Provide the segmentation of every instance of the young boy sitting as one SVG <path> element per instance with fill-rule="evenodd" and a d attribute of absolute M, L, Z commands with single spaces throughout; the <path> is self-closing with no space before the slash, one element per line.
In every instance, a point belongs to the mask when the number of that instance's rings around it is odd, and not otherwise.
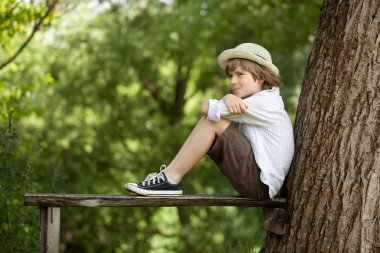
<path fill-rule="evenodd" d="M 272 62 L 270 53 L 266 49 L 259 45 L 251 43 L 244 43 L 235 48 L 226 50 L 219 55 L 218 60 L 219 65 L 227 74 L 233 94 L 228 94 L 220 100 L 210 99 L 202 103 L 200 111 L 204 115 L 197 124 L 178 153 L 168 166 L 162 165 L 159 172 L 149 174 L 144 181 L 136 183 L 125 183 L 125 189 L 138 194 L 154 196 L 159 195 L 182 195 L 181 180 L 192 167 L 204 156 L 208 154 L 239 193 L 243 196 L 258 200 L 274 198 L 281 188 L 289 169 L 294 153 L 294 142 L 292 125 L 284 106 L 280 91 L 279 70 Z"/>

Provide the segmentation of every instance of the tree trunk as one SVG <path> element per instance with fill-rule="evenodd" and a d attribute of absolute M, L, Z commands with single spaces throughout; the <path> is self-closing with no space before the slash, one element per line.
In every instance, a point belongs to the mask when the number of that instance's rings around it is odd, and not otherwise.
<path fill-rule="evenodd" d="M 314 45 L 308 63 L 299 102 L 295 124 L 296 153 L 287 179 L 289 226 L 286 233 L 283 237 L 268 234 L 262 252 L 380 252 L 380 133 L 380 46 L 380 0 L 347 0 L 343 1 L 326 0 L 322 8 Z"/>

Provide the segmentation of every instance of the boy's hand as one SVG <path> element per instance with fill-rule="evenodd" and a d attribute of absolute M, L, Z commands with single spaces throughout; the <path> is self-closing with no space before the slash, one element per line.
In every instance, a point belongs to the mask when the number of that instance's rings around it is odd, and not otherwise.
<path fill-rule="evenodd" d="M 245 112 L 245 111 L 248 107 L 243 100 L 243 99 L 232 94 L 228 94 L 224 96 L 222 100 L 223 100 L 228 110 L 231 114 L 240 114 Z"/>

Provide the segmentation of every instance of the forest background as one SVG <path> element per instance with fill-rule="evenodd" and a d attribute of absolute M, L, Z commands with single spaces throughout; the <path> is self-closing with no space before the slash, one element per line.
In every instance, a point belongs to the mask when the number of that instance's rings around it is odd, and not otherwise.
<path fill-rule="evenodd" d="M 229 91 L 227 80 L 216 62 L 218 54 L 243 42 L 253 42 L 263 45 L 271 52 L 273 61 L 279 68 L 284 86 L 281 91 L 287 111 L 294 120 L 305 65 L 312 46 L 322 0 L 233 0 L 227 1 L 211 0 L 197 1 L 183 0 L 35 1 L 5 0 L 0 3 L 0 232 L 0 252 L 37 252 L 39 245 L 39 209 L 23 206 L 22 196 L 26 192 L 82 193 L 101 194 L 126 194 L 121 187 L 127 181 L 141 180 L 149 173 L 159 169 L 161 164 L 169 163 L 199 118 L 199 106 L 205 98 L 220 98 Z M 181 207 L 177 208 L 63 208 L 61 228 L 61 252 L 258 252 L 262 245 L 266 232 L 260 228 L 263 217 L 261 208 L 211 207 Z M 209 158 L 204 158 L 184 179 L 185 194 L 237 194 Z"/>

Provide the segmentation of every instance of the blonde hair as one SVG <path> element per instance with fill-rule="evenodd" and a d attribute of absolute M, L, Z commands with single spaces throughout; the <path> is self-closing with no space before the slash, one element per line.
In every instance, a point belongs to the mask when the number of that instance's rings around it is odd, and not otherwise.
<path fill-rule="evenodd" d="M 238 58 L 233 58 L 228 60 L 226 65 L 225 70 L 226 75 L 229 75 L 239 67 L 244 71 L 250 72 L 252 76 L 255 80 L 264 80 L 264 87 L 267 88 L 278 87 L 282 87 L 282 84 L 280 80 L 279 81 L 279 76 L 274 73 L 264 66 L 258 64 L 252 61 L 246 59 Z"/>

